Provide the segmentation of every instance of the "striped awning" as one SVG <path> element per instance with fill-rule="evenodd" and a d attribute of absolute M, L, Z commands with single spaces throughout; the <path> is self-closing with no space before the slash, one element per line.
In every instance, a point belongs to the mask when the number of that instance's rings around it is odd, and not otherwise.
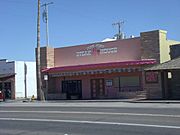
<path fill-rule="evenodd" d="M 48 74 L 52 77 L 56 77 L 71 76 L 79 76 L 88 75 L 103 74 L 119 73 L 126 72 L 126 73 L 129 72 L 138 72 L 142 71 L 142 68 L 141 67 L 137 67 L 135 68 L 119 68 L 105 69 L 101 69 L 89 70 L 73 71 L 56 72 L 50 73 Z"/>
<path fill-rule="evenodd" d="M 42 72 L 46 72 L 50 73 L 59 72 L 79 71 L 86 70 L 86 71 L 99 69 L 103 69 L 103 70 L 105 69 L 114 68 L 114 69 L 122 67 L 130 67 L 137 66 L 148 65 L 155 64 L 156 62 L 156 60 L 152 59 L 147 59 L 143 60 L 139 60 L 131 61 L 115 62 L 103 63 L 94 64 L 78 65 L 69 66 L 55 67 L 44 69 L 43 68 Z"/>

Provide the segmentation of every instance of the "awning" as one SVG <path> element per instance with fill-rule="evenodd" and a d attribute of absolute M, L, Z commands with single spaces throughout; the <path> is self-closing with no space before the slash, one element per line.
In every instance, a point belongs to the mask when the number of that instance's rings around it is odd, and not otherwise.
<path fill-rule="evenodd" d="M 0 74 L 0 81 L 4 81 L 11 78 L 15 76 L 15 73 L 10 73 L 8 74 Z"/>
<path fill-rule="evenodd" d="M 152 59 L 147 59 L 143 60 L 139 60 L 131 61 L 115 62 L 105 63 L 93 64 L 79 65 L 69 66 L 59 67 L 55 67 L 44 69 L 43 68 L 42 72 L 57 72 L 72 71 L 84 70 L 95 69 L 109 68 L 120 67 L 135 66 L 139 66 L 146 65 L 155 64 L 156 62 L 156 60 Z"/>

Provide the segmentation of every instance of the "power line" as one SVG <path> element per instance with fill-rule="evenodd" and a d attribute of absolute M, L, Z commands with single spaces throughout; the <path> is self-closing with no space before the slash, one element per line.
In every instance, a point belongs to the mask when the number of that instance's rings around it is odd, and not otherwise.
<path fill-rule="evenodd" d="M 117 39 L 123 39 L 122 26 L 124 23 L 124 21 L 121 21 L 111 24 L 118 27 L 118 33 L 116 35 Z"/>
<path fill-rule="evenodd" d="M 54 3 L 53 2 L 47 3 L 46 3 L 40 6 L 45 8 L 44 9 L 42 16 L 43 16 L 43 22 L 46 23 L 46 46 L 49 46 L 49 34 L 48 21 L 48 6 Z"/>

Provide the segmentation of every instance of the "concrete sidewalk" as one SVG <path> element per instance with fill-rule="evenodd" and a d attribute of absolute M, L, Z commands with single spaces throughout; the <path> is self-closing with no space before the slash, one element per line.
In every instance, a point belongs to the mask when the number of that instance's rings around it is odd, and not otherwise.
<path fill-rule="evenodd" d="M 13 103 L 20 102 L 34 102 L 38 103 L 39 102 L 54 103 L 83 103 L 90 102 L 88 103 L 99 102 L 118 102 L 133 103 L 166 103 L 164 104 L 176 103 L 180 104 L 180 100 L 155 100 L 139 99 L 107 99 L 91 100 L 52 100 L 42 101 L 38 101 L 36 100 L 32 101 L 29 99 L 18 99 L 14 100 L 6 100 L 5 103 L 11 103 L 15 102 Z"/>
<path fill-rule="evenodd" d="M 173 103 L 179 103 L 180 105 L 180 100 L 133 100 L 135 101 L 131 101 L 129 102 L 136 103 L 166 103 L 164 104 Z"/>

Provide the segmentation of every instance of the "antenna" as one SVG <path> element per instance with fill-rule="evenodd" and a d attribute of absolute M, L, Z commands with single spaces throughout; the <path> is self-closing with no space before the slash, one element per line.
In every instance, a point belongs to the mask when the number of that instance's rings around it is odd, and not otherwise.
<path fill-rule="evenodd" d="M 118 26 L 118 33 L 116 35 L 117 39 L 123 39 L 122 26 L 124 23 L 124 21 L 120 21 L 112 24 L 114 26 Z"/>
<path fill-rule="evenodd" d="M 53 2 L 47 3 L 46 3 L 40 6 L 45 8 L 44 9 L 42 16 L 43 18 L 43 22 L 46 23 L 46 46 L 49 46 L 49 36 L 48 23 L 48 6 L 54 3 Z"/>

